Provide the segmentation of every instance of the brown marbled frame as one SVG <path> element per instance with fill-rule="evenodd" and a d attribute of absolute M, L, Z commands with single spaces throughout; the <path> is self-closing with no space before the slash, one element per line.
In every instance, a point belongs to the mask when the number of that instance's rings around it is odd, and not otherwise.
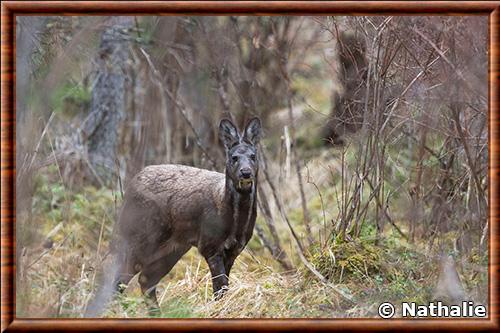
<path fill-rule="evenodd" d="M 173 1 L 169 2 L 113 1 L 94 2 L 90 1 L 6 1 L 1 4 L 1 203 L 1 331 L 135 331 L 139 330 L 152 331 L 258 330 L 273 331 L 292 330 L 296 331 L 311 330 L 434 330 L 438 328 L 449 330 L 490 330 L 499 328 L 500 307 L 498 297 L 499 258 L 498 249 L 500 235 L 499 220 L 500 140 L 499 86 L 500 46 L 500 1 L 386 1 L 382 2 L 374 1 L 234 1 L 230 2 L 216 1 Z M 15 215 L 15 57 L 15 17 L 17 15 L 191 15 L 303 15 L 399 15 L 403 14 L 438 15 L 489 15 L 490 52 L 489 57 L 489 219 L 490 226 L 489 259 L 490 292 L 489 297 L 489 318 L 480 320 L 468 319 L 453 320 L 449 319 L 428 319 L 424 320 L 398 319 L 389 320 L 377 319 L 15 319 L 15 235 L 14 231 Z"/>

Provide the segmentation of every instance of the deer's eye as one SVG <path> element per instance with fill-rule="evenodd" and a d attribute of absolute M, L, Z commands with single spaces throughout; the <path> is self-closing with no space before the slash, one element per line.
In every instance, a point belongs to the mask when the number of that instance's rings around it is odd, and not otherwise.
<path fill-rule="evenodd" d="M 255 154 L 251 154 L 250 157 L 252 161 L 255 161 L 256 159 L 256 155 Z"/>
<path fill-rule="evenodd" d="M 232 162 L 235 163 L 237 162 L 239 158 L 237 157 L 239 156 L 232 156 Z"/>

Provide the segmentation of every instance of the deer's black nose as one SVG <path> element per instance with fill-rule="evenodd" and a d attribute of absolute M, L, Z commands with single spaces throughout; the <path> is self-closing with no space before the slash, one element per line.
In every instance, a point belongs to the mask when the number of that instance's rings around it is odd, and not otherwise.
<path fill-rule="evenodd" d="M 246 179 L 251 178 L 252 174 L 252 172 L 250 168 L 244 168 L 240 170 L 241 177 Z"/>

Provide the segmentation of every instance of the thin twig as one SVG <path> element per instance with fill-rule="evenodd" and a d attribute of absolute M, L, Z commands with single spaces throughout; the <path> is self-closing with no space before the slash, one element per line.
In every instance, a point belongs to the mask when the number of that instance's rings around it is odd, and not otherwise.
<path fill-rule="evenodd" d="M 417 29 L 415 26 L 413 30 L 433 48 L 446 62 L 450 66 L 460 79 L 465 84 L 467 88 L 474 92 L 478 94 L 478 96 L 484 100 L 487 98 L 484 95 L 484 91 L 481 90 L 476 86 L 471 85 L 470 80 L 465 77 L 461 70 L 456 67 L 445 54 L 445 52 L 443 51 L 428 37 Z M 471 71 L 471 75 L 478 81 L 474 73 Z"/>
<path fill-rule="evenodd" d="M 39 139 L 36 147 L 33 153 L 33 155 L 29 165 L 27 168 L 29 170 L 32 166 L 35 160 L 36 156 L 38 152 L 42 141 L 44 137 L 47 132 L 48 128 L 52 121 L 54 117 L 55 113 L 53 112 L 52 112 L 45 126 Z"/>

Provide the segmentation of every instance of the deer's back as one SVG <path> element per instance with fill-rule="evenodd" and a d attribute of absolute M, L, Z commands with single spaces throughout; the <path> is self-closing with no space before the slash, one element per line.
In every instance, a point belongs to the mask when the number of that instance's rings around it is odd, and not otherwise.
<path fill-rule="evenodd" d="M 189 206 L 190 202 L 202 200 L 214 201 L 221 201 L 224 189 L 225 177 L 222 173 L 181 165 L 168 164 L 166 165 L 156 165 L 146 167 L 133 178 L 127 191 L 136 198 L 142 200 L 153 200 L 165 208 L 174 204 L 176 206 Z"/>

